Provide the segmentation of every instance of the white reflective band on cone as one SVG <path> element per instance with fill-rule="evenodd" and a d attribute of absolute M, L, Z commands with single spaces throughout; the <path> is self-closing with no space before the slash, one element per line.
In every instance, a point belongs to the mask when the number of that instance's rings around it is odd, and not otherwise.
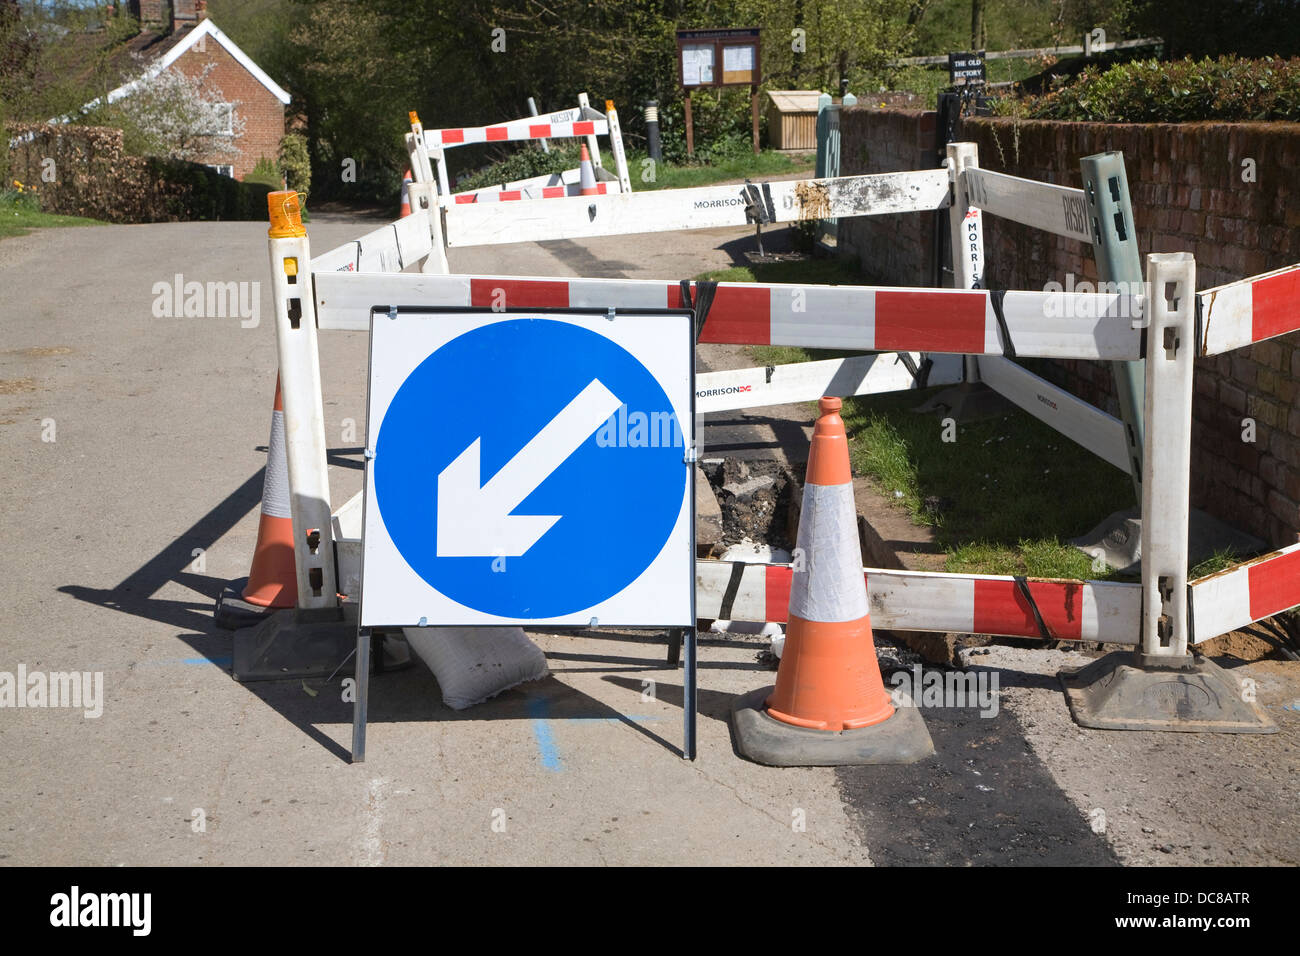
<path fill-rule="evenodd" d="M 264 476 L 262 507 L 262 513 L 268 517 L 281 518 L 291 518 L 287 457 L 285 442 L 284 413 L 280 410 L 274 410 Z"/>
<path fill-rule="evenodd" d="M 805 486 L 799 526 L 796 559 L 790 594 L 790 614 L 812 622 L 840 622 L 858 620 L 868 614 L 867 592 L 863 576 L 856 512 L 851 484 L 824 486 L 809 484 Z"/>

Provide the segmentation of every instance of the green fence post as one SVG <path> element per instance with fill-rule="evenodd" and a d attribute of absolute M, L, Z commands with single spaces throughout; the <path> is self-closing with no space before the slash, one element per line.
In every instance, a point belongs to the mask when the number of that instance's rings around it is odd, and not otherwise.
<path fill-rule="evenodd" d="M 1080 162 L 1084 190 L 1089 209 L 1094 254 L 1100 282 L 1117 283 L 1121 293 L 1136 294 L 1141 290 L 1144 277 L 1142 259 L 1139 251 L 1125 166 L 1122 152 L 1111 151 L 1082 158 Z M 1124 423 L 1130 459 L 1130 470 L 1137 500 L 1140 506 L 1142 495 L 1143 453 L 1145 437 L 1144 405 L 1145 389 L 1145 362 L 1139 361 L 1112 363 L 1121 418 Z"/>

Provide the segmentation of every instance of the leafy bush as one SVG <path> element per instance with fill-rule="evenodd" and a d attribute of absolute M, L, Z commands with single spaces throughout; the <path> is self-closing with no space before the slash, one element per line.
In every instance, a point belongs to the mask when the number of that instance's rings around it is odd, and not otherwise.
<path fill-rule="evenodd" d="M 38 195 L 32 190 L 13 188 L 11 183 L 11 188 L 0 189 L 0 207 L 11 211 L 18 210 L 33 212 L 41 212 L 41 205 Z"/>
<path fill-rule="evenodd" d="M 1073 83 L 1045 95 L 1025 98 L 1019 113 L 1027 118 L 1116 122 L 1163 122 L 1275 120 L 1300 121 L 1300 59 L 1269 58 L 1253 60 L 1227 56 L 1214 59 L 1167 61 L 1145 60 L 1114 66 L 1100 73 L 1084 70 Z"/>
<path fill-rule="evenodd" d="M 287 182 L 287 189 L 297 191 L 303 199 L 309 193 L 311 184 L 311 166 L 306 138 L 302 134 L 290 132 L 282 138 L 279 148 L 279 167 Z M 277 178 L 276 189 L 280 188 Z"/>
<path fill-rule="evenodd" d="M 267 157 L 260 157 L 257 162 L 252 172 L 244 177 L 244 182 L 263 184 L 274 190 L 282 189 L 281 173 L 275 163 Z"/>
<path fill-rule="evenodd" d="M 6 108 L 3 98 L 0 98 L 0 145 L 0 161 L 0 190 L 9 185 L 9 152 L 7 144 L 9 139 L 6 122 Z"/>
<path fill-rule="evenodd" d="M 564 171 L 578 166 L 580 161 L 580 147 L 576 145 L 553 146 L 548 154 L 537 146 L 525 147 L 494 163 L 469 175 L 458 177 L 455 186 L 456 192 L 467 191 Z"/>
<path fill-rule="evenodd" d="M 718 91 L 707 90 L 696 93 L 692 98 L 692 114 L 695 155 L 693 160 L 688 159 L 686 149 L 684 104 L 677 102 L 661 109 L 661 144 L 664 161 L 681 166 L 689 162 L 712 163 L 739 156 L 752 150 L 752 125 L 749 89 L 745 87 Z M 765 113 L 760 113 L 760 135 L 765 121 Z"/>

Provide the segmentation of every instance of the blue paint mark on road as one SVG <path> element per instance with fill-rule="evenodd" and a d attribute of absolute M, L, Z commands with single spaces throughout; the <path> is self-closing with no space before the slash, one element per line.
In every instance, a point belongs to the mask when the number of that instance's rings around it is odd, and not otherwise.
<path fill-rule="evenodd" d="M 554 737 L 552 724 L 547 717 L 549 710 L 547 698 L 537 697 L 528 700 L 528 710 L 531 717 L 533 730 L 539 750 L 539 758 L 543 767 L 549 771 L 562 772 L 563 768 Z"/>
<path fill-rule="evenodd" d="M 233 655 L 218 655 L 209 657 L 173 658 L 140 661 L 138 666 L 201 666 L 208 665 L 224 667 L 233 665 Z"/>

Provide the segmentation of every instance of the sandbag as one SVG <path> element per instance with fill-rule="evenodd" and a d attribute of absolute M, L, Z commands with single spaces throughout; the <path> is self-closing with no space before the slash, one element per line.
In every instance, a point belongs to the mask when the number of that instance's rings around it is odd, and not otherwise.
<path fill-rule="evenodd" d="M 462 710 L 487 700 L 524 682 L 541 679 L 550 673 L 542 650 L 528 638 L 521 627 L 424 627 L 404 629 L 406 640 L 437 678 L 444 704 L 456 710 Z"/>

